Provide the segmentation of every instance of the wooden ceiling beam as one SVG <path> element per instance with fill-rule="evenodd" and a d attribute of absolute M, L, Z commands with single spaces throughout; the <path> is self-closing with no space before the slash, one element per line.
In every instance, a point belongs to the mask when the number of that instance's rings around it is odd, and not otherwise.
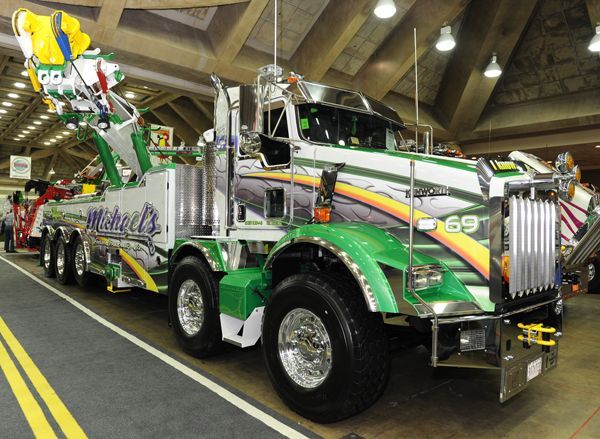
<path fill-rule="evenodd" d="M 308 80 L 320 81 L 372 13 L 376 0 L 330 0 L 327 5 L 294 54 L 290 63 L 296 71 L 304 75 Z M 401 2 L 413 4 L 414 0 Z"/>
<path fill-rule="evenodd" d="M 207 130 L 213 127 L 213 123 L 212 119 L 208 119 L 203 113 L 197 110 L 196 106 L 186 99 L 179 99 L 179 100 L 170 102 L 168 105 L 191 127 L 200 135 L 201 135 Z"/>
<path fill-rule="evenodd" d="M 214 106 L 209 103 L 200 100 L 196 98 L 190 98 L 191 101 L 195 106 L 208 120 L 213 121 L 214 119 L 214 111 L 213 107 Z"/>
<path fill-rule="evenodd" d="M 21 112 L 17 118 L 13 120 L 11 124 L 6 128 L 0 136 L 0 143 L 15 129 L 26 119 L 28 118 L 30 114 L 36 110 L 41 102 L 37 96 L 30 102 L 25 110 Z"/>
<path fill-rule="evenodd" d="M 493 53 L 497 54 L 498 60 L 506 71 L 511 56 L 527 26 L 537 5 L 537 0 L 507 0 L 500 2 L 493 0 L 478 0 L 471 5 L 462 24 L 455 51 L 447 66 L 436 100 L 435 107 L 438 111 L 440 117 L 455 140 L 460 140 L 465 136 L 469 136 L 484 110 L 500 77 L 490 79 L 483 74 Z"/>
<path fill-rule="evenodd" d="M 127 0 L 106 0 L 102 2 L 94 30 L 90 35 L 93 40 L 104 40 L 110 37 L 118 27 Z"/>
<path fill-rule="evenodd" d="M 74 148 L 70 148 L 72 149 L 67 149 L 66 152 L 67 153 L 72 156 L 80 158 L 88 161 L 88 162 L 94 158 L 97 155 L 85 150 L 78 150 Z"/>
<path fill-rule="evenodd" d="M 180 95 L 164 92 L 156 96 L 151 97 L 143 101 L 142 104 L 144 108 L 148 108 L 151 112 L 161 107 L 178 98 Z"/>
<path fill-rule="evenodd" d="M 382 99 L 414 66 L 413 28 L 417 28 L 417 56 L 419 57 L 433 45 L 440 31 L 441 24 L 445 22 L 453 22 L 469 2 L 469 0 L 420 0 L 415 2 L 405 15 L 402 20 L 394 29 L 383 43 L 374 53 L 358 72 L 353 81 L 353 88 L 360 90 L 377 99 Z"/>
<path fill-rule="evenodd" d="M 172 110 L 168 108 L 153 110 L 152 113 L 160 120 L 163 125 L 169 126 L 174 128 L 174 135 L 185 142 L 186 145 L 191 146 L 195 146 L 198 139 L 198 135 L 195 130 L 184 121 Z"/>
<path fill-rule="evenodd" d="M 43 174 L 42 178 L 45 180 L 50 180 L 51 176 L 51 172 L 53 169 L 60 154 L 60 150 L 58 149 L 54 151 L 51 157 L 51 160 L 47 163 L 45 168 Z"/>
<path fill-rule="evenodd" d="M 586 5 L 591 24 L 593 28 L 600 24 L 600 0 L 586 0 Z"/>
<path fill-rule="evenodd" d="M 214 52 L 219 59 L 225 62 L 230 62 L 234 60 L 244 45 L 269 2 L 269 0 L 252 0 L 246 3 L 239 2 L 218 8 L 208 28 L 208 33 Z"/>
<path fill-rule="evenodd" d="M 508 105 L 490 108 L 484 112 L 470 136 L 465 136 L 465 139 L 488 137 L 490 128 L 492 137 L 530 134 L 544 132 L 549 130 L 564 129 L 594 125 L 600 125 L 600 115 L 598 111 L 598 103 L 600 99 L 600 89 L 582 92 Z"/>

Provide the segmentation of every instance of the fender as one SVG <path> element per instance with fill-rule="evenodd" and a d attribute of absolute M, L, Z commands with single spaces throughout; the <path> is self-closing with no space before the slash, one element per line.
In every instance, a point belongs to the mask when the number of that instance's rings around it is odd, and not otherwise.
<path fill-rule="evenodd" d="M 186 255 L 188 255 L 190 251 L 193 253 L 201 253 L 213 272 L 226 272 L 225 263 L 222 258 L 221 252 L 216 242 L 212 241 L 195 241 L 177 240 L 175 244 L 174 249 L 171 256 L 169 265 L 173 266 L 175 261 Z"/>
<path fill-rule="evenodd" d="M 408 247 L 392 235 L 377 227 L 366 223 L 353 223 L 313 224 L 302 226 L 290 232 L 277 243 L 269 255 L 265 264 L 265 270 L 270 270 L 274 261 L 290 246 L 300 243 L 311 243 L 330 251 L 340 259 L 353 275 L 361 289 L 369 310 L 375 312 L 419 314 L 415 306 L 418 302 L 405 288 L 406 283 L 405 272 L 408 266 L 409 254 Z M 444 271 L 444 281 L 441 286 L 423 290 L 422 296 L 429 302 L 447 302 L 451 301 L 468 302 L 476 302 L 462 283 L 442 262 L 414 251 L 413 258 L 414 265 L 440 265 Z"/>

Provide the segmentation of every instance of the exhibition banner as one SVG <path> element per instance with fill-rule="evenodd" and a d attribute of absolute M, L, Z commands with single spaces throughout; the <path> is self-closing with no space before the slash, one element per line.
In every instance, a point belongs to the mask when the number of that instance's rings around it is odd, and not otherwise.
<path fill-rule="evenodd" d="M 10 178 L 23 179 L 31 179 L 31 157 L 23 156 L 16 156 L 10 155 Z"/>

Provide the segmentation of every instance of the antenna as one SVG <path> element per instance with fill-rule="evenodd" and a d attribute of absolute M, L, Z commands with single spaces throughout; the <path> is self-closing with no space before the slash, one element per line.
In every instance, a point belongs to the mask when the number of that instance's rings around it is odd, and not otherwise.
<path fill-rule="evenodd" d="M 274 8 L 274 60 L 275 83 L 277 83 L 277 40 L 278 18 L 278 0 L 275 0 L 274 3 L 275 7 Z"/>
<path fill-rule="evenodd" d="M 419 111 L 418 88 L 418 68 L 417 64 L 418 60 L 417 53 L 417 44 L 416 40 L 417 36 L 416 26 L 413 30 L 414 50 L 414 58 L 415 80 L 415 109 L 416 113 L 415 130 L 415 144 L 416 152 L 418 152 L 418 138 L 419 116 Z"/>

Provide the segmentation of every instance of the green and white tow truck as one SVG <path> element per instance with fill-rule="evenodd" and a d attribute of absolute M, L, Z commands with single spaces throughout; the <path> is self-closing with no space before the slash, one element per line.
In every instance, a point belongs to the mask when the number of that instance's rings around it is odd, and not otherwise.
<path fill-rule="evenodd" d="M 527 172 L 521 163 L 509 159 L 469 161 L 404 151 L 398 145 L 407 128 L 393 109 L 359 92 L 313 83 L 293 74 L 284 79 L 273 65 L 260 70 L 256 83 L 226 88 L 214 74 L 215 124 L 200 140 L 202 165 L 151 165 L 147 150 L 139 145 L 144 128 L 135 108 L 109 88 L 123 80 L 117 65 L 86 51 L 60 70 L 65 84 L 47 83 L 41 88 L 61 110 L 61 117 L 74 128 L 83 118 L 93 131 L 111 185 L 95 194 L 47 205 L 41 259 L 46 275 L 87 286 L 92 272 L 103 276 L 112 292 L 138 287 L 168 296 L 170 323 L 183 350 L 200 358 L 217 354 L 226 342 L 245 349 L 261 342 L 266 368 L 276 391 L 293 410 L 317 422 L 332 422 L 356 414 L 373 404 L 385 389 L 390 367 L 388 329 L 401 326 L 426 338 L 432 366 L 475 367 L 497 370 L 500 380 L 500 401 L 506 401 L 556 365 L 562 318 L 560 289 L 560 220 L 558 196 L 566 197 L 573 182 L 571 175 Z M 109 157 L 111 148 L 133 168 L 136 177 L 124 185 Z M 96 67 L 107 62 L 108 90 L 90 82 Z M 89 74 L 86 88 L 76 77 Z"/>

